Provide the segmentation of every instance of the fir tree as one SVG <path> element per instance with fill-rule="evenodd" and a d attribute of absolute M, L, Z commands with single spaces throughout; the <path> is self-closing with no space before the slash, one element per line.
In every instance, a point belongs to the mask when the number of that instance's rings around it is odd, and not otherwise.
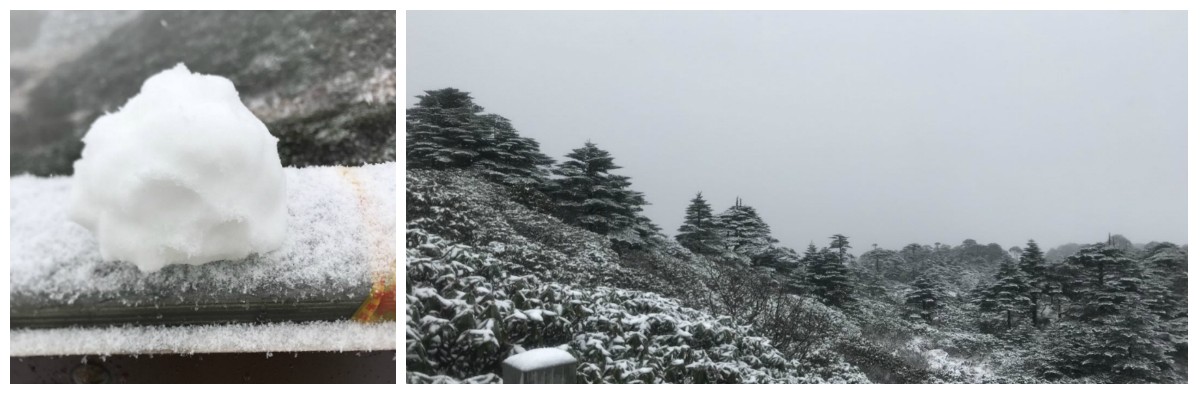
<path fill-rule="evenodd" d="M 425 168 L 438 169 L 469 167 L 479 154 L 477 150 L 485 143 L 478 124 L 478 117 L 483 108 L 475 104 L 469 93 L 451 87 L 439 90 L 425 91 L 426 95 L 418 95 L 419 102 L 407 111 L 406 124 L 406 155 L 407 167 L 411 169 Z"/>
<path fill-rule="evenodd" d="M 837 252 L 839 263 L 845 265 L 847 256 L 847 250 L 851 247 L 847 237 L 841 234 L 836 234 L 831 237 L 831 243 L 830 248 Z"/>
<path fill-rule="evenodd" d="M 771 237 L 770 228 L 759 216 L 754 208 L 743 204 L 739 198 L 734 205 L 718 217 L 717 222 L 726 250 L 749 260 L 765 253 L 770 246 L 778 241 Z"/>
<path fill-rule="evenodd" d="M 1029 315 L 1032 323 L 1036 326 L 1040 326 L 1041 321 L 1040 312 L 1044 303 L 1043 297 L 1050 294 L 1045 260 L 1043 254 L 1035 241 L 1030 240 L 1019 258 L 1019 267 L 1025 278 L 1029 303 Z"/>
<path fill-rule="evenodd" d="M 801 257 L 792 249 L 785 247 L 771 245 L 767 248 L 765 252 L 757 256 L 752 259 L 752 264 L 757 267 L 768 269 L 783 277 L 788 277 L 792 273 L 798 271 L 802 271 Z"/>
<path fill-rule="evenodd" d="M 1120 383 L 1173 382 L 1179 380 L 1171 368 L 1174 349 L 1167 327 L 1145 299 L 1145 275 L 1141 267 L 1126 255 L 1126 250 L 1111 244 L 1088 245 L 1063 263 L 1072 279 L 1067 285 L 1073 306 L 1067 312 L 1067 321 L 1057 325 L 1065 335 L 1053 352 L 1060 363 L 1060 371 L 1072 377 L 1097 377 Z"/>
<path fill-rule="evenodd" d="M 926 275 L 921 275 L 911 286 L 911 288 L 905 296 L 905 303 L 914 309 L 914 316 L 923 320 L 928 324 L 934 325 L 937 320 L 937 313 L 945 304 L 945 294 L 941 286 L 935 280 L 932 276 Z"/>
<path fill-rule="evenodd" d="M 479 117 L 478 126 L 484 132 L 482 136 L 486 144 L 478 149 L 479 156 L 473 164 L 482 174 L 490 179 L 513 187 L 532 188 L 545 184 L 549 173 L 548 166 L 553 164 L 554 160 L 542 153 L 538 144 L 534 139 L 520 136 L 507 119 L 496 114 L 487 114 Z"/>
<path fill-rule="evenodd" d="M 720 254 L 722 250 L 722 242 L 720 232 L 717 226 L 710 206 L 699 191 L 686 209 L 684 222 L 679 229 L 675 238 L 681 245 L 698 254 L 713 255 Z"/>
<path fill-rule="evenodd" d="M 980 310 L 998 314 L 1000 321 L 1004 323 L 1006 331 L 1016 325 L 1022 313 L 1027 312 L 1030 302 L 1028 296 L 1028 284 L 1017 266 L 1012 263 L 1010 259 L 1004 260 L 995 276 L 995 280 L 982 298 L 980 305 Z"/>
<path fill-rule="evenodd" d="M 407 126 L 406 147 L 407 167 L 411 169 L 435 169 L 466 168 L 475 169 L 488 179 L 513 187 L 528 190 L 544 185 L 548 173 L 547 167 L 554 163 L 552 159 L 540 152 L 539 144 L 533 139 L 520 136 L 507 119 L 496 114 L 482 114 L 483 108 L 475 103 L 469 93 L 452 88 L 428 91 L 424 95 L 417 96 L 420 100 L 414 107 L 409 109 L 406 120 Z"/>
<path fill-rule="evenodd" d="M 620 167 L 615 164 L 611 155 L 588 141 L 584 146 L 567 155 L 570 160 L 560 163 L 553 172 L 561 177 L 552 181 L 549 195 L 556 201 L 559 216 L 567 223 L 574 224 L 602 235 L 608 235 L 615 242 L 626 243 L 635 247 L 644 245 L 658 229 L 649 220 L 640 214 L 643 205 L 647 204 L 641 193 L 628 189 L 631 185 L 628 177 L 609 173 Z"/>
<path fill-rule="evenodd" d="M 806 284 L 810 287 L 813 293 L 822 300 L 825 304 L 838 307 L 845 307 L 853 301 L 853 283 L 850 277 L 848 268 L 842 264 L 839 254 L 825 247 L 818 251 L 812 243 L 802 260 L 806 265 L 807 269 Z"/>
<path fill-rule="evenodd" d="M 883 249 L 876 247 L 871 250 L 863 254 L 860 258 L 860 263 L 873 269 L 874 272 L 881 276 L 885 276 L 895 271 L 900 264 L 900 259 L 898 255 L 895 251 Z"/>
<path fill-rule="evenodd" d="M 1127 257 L 1121 249 L 1109 245 L 1097 244 L 1087 246 L 1073 256 L 1068 257 L 1064 264 L 1070 278 L 1066 288 L 1073 303 L 1067 313 L 1071 319 L 1084 322 L 1117 313 L 1120 305 L 1127 299 L 1130 293 L 1137 293 L 1141 285 L 1141 273 L 1134 261 Z"/>

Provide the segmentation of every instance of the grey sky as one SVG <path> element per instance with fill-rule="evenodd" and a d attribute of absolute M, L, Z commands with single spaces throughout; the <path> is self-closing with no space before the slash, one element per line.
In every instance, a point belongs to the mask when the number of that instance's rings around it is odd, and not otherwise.
<path fill-rule="evenodd" d="M 557 159 L 589 139 L 610 152 L 652 204 L 645 213 L 673 236 L 690 198 L 701 189 L 717 213 L 732 205 L 736 195 L 758 210 L 784 244 L 799 249 L 812 240 L 825 245 L 830 234 L 845 233 L 860 253 L 874 243 L 893 249 L 908 243 L 958 243 L 967 238 L 1013 246 L 1033 237 L 1046 248 L 1066 242 L 1102 242 L 1107 232 L 1122 233 L 1135 242 L 1162 240 L 1187 243 L 1187 79 L 1186 12 L 412 12 L 407 14 L 406 96 L 449 86 L 469 91 L 486 110 L 510 118 L 522 134 L 539 140 L 545 153 Z"/>

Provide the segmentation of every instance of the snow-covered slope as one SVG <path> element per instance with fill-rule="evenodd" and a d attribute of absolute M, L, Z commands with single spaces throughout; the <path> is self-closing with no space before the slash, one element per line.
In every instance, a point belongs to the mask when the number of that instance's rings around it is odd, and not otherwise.
<path fill-rule="evenodd" d="M 516 202 L 503 187 L 484 181 L 468 172 L 410 171 L 407 176 L 406 287 L 406 354 L 408 382 L 497 382 L 501 360 L 527 349 L 559 346 L 579 359 L 578 374 L 583 382 L 791 382 L 866 382 L 865 376 L 835 357 L 818 365 L 784 357 L 767 338 L 756 335 L 752 328 L 687 305 L 710 294 L 701 281 L 708 264 L 667 241 L 647 253 L 616 255 L 605 237 L 564 224 L 545 213 Z"/>

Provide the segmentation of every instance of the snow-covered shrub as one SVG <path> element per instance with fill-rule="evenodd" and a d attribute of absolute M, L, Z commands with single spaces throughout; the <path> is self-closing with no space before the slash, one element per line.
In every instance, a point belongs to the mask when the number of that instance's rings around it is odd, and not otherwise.
<path fill-rule="evenodd" d="M 409 222 L 406 234 L 406 358 L 409 382 L 432 383 L 494 381 L 488 374 L 498 374 L 503 359 L 530 348 L 560 346 L 579 359 L 577 378 L 582 382 L 628 383 L 645 382 L 757 383 L 868 382 L 865 376 L 828 349 L 828 341 L 810 343 L 807 359 L 790 358 L 747 322 L 726 316 L 717 317 L 701 309 L 710 304 L 705 279 L 716 264 L 682 251 L 674 241 L 663 241 L 654 249 L 615 254 L 605 237 L 563 224 L 556 219 L 505 199 L 504 191 L 465 172 L 409 171 Z M 692 301 L 687 304 L 659 293 L 634 290 L 628 288 L 657 290 Z M 805 307 L 820 319 L 834 314 Z"/>
<path fill-rule="evenodd" d="M 408 261 L 406 355 L 408 370 L 426 376 L 409 378 L 417 382 L 439 377 L 464 378 L 497 372 L 500 361 L 512 354 L 535 347 L 567 344 L 568 351 L 579 359 L 579 379 L 585 382 L 862 382 L 866 379 L 843 364 L 826 370 L 805 370 L 798 360 L 786 359 L 766 338 L 751 335 L 749 327 L 736 325 L 731 318 L 717 318 L 656 294 L 603 287 L 590 289 L 543 282 L 537 276 L 508 276 L 505 269 L 513 266 L 473 247 L 453 244 L 418 230 L 409 230 Z"/>

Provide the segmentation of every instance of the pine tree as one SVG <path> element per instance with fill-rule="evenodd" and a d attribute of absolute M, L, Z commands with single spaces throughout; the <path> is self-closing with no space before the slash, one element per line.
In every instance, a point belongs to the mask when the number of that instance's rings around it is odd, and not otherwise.
<path fill-rule="evenodd" d="M 482 136 L 486 144 L 478 149 L 479 156 L 473 164 L 475 168 L 480 169 L 482 174 L 492 180 L 514 187 L 533 188 L 545 184 L 549 173 L 548 166 L 553 164 L 554 160 L 542 153 L 538 144 L 534 139 L 520 136 L 507 119 L 496 114 L 487 114 L 479 117 L 478 126 L 484 132 Z"/>
<path fill-rule="evenodd" d="M 1120 305 L 1126 300 L 1129 294 L 1138 292 L 1141 285 L 1141 273 L 1134 261 L 1127 257 L 1121 249 L 1109 245 L 1097 244 L 1084 247 L 1081 251 L 1067 258 L 1064 264 L 1070 277 L 1066 288 L 1073 303 L 1067 313 L 1071 319 L 1084 322 L 1117 313 Z"/>
<path fill-rule="evenodd" d="M 788 249 L 794 256 L 795 264 L 793 268 L 784 275 L 783 285 L 785 292 L 797 295 L 804 295 L 810 293 L 810 287 L 807 282 L 809 268 L 803 258 L 790 249 Z"/>
<path fill-rule="evenodd" d="M 509 186 L 527 190 L 543 185 L 548 175 L 547 167 L 554 163 L 552 159 L 540 152 L 539 144 L 533 139 L 520 136 L 507 119 L 496 114 L 482 114 L 484 109 L 475 103 L 469 93 L 452 88 L 426 91 L 415 106 L 409 109 L 406 119 L 407 126 L 406 147 L 407 167 L 411 169 L 436 169 L 465 168 L 476 169 L 486 178 Z"/>
<path fill-rule="evenodd" d="M 641 214 L 642 206 L 647 204 L 641 193 L 630 189 L 629 177 L 611 174 L 612 170 L 619 169 L 608 152 L 588 141 L 582 148 L 576 149 L 566 156 L 570 159 L 561 163 L 553 172 L 561 177 L 552 181 L 549 194 L 556 202 L 559 216 L 567 223 L 574 224 L 602 235 L 607 235 L 615 242 L 628 244 L 634 247 L 643 246 L 657 231 L 657 227 Z"/>
<path fill-rule="evenodd" d="M 933 277 L 929 275 L 921 275 L 911 286 L 911 288 L 905 296 L 905 303 L 914 309 L 914 316 L 923 320 L 928 324 L 934 325 L 937 319 L 937 311 L 944 307 L 945 303 L 945 294 L 941 285 L 939 285 Z"/>
<path fill-rule="evenodd" d="M 710 206 L 699 191 L 686 209 L 684 222 L 679 229 L 675 238 L 681 245 L 698 254 L 713 255 L 720 254 L 723 247 L 719 228 L 718 228 Z"/>
<path fill-rule="evenodd" d="M 1032 323 L 1039 328 L 1041 322 L 1040 313 L 1045 296 L 1050 294 L 1046 265 L 1043 254 L 1035 241 L 1030 240 L 1019 258 L 1019 267 L 1025 278 L 1027 285 L 1027 295 L 1029 302 L 1029 315 Z"/>
<path fill-rule="evenodd" d="M 809 248 L 802 260 L 808 269 L 806 283 L 815 295 L 821 299 L 825 304 L 838 307 L 845 307 L 853 301 L 853 283 L 850 277 L 848 268 L 842 264 L 841 259 L 838 253 L 827 248 L 817 251 L 814 245 L 810 244 Z"/>
<path fill-rule="evenodd" d="M 768 247 L 764 253 L 757 256 L 752 259 L 752 264 L 756 267 L 769 270 L 782 277 L 788 277 L 791 273 L 802 269 L 801 258 L 794 250 L 786 247 L 772 245 Z"/>
<path fill-rule="evenodd" d="M 981 311 L 991 312 L 999 315 L 1001 322 L 1005 324 L 1005 330 L 1013 328 L 1022 313 L 1027 312 L 1030 304 L 1028 296 L 1028 284 L 1017 266 L 1012 263 L 1010 259 L 1006 259 L 1002 263 L 994 281 L 984 295 L 980 304 Z"/>
<path fill-rule="evenodd" d="M 419 102 L 412 108 L 408 109 L 406 120 L 406 155 L 407 167 L 411 169 L 425 168 L 434 169 L 459 168 L 469 167 L 478 155 L 478 149 L 485 143 L 477 123 L 479 115 L 483 108 L 475 104 L 469 93 L 451 87 L 439 90 L 425 91 L 426 95 L 418 95 Z"/>
<path fill-rule="evenodd" d="M 1142 383 L 1175 382 L 1179 378 L 1173 373 L 1171 355 L 1175 350 L 1167 327 L 1146 299 L 1145 273 L 1139 264 L 1126 256 L 1126 250 L 1110 243 L 1086 246 L 1076 254 L 1067 258 L 1064 265 L 1071 279 L 1065 286 L 1073 303 L 1066 314 L 1067 322 L 1056 325 L 1066 333 L 1052 352 L 1060 363 L 1059 370 L 1072 377 L 1094 377 L 1121 383 Z"/>
<path fill-rule="evenodd" d="M 894 251 L 874 247 L 873 249 L 863 254 L 860 258 L 860 263 L 870 267 L 874 272 L 880 276 L 885 276 L 895 271 L 900 264 L 900 256 Z"/>
<path fill-rule="evenodd" d="M 835 234 L 829 239 L 832 239 L 830 248 L 838 253 L 839 264 L 846 265 L 847 251 L 851 247 L 847 237 L 841 234 Z"/>
<path fill-rule="evenodd" d="M 739 198 L 732 207 L 717 217 L 717 222 L 726 250 L 749 261 L 756 257 L 765 253 L 770 246 L 778 241 L 773 238 L 769 227 L 759 216 L 754 208 L 743 204 Z"/>

